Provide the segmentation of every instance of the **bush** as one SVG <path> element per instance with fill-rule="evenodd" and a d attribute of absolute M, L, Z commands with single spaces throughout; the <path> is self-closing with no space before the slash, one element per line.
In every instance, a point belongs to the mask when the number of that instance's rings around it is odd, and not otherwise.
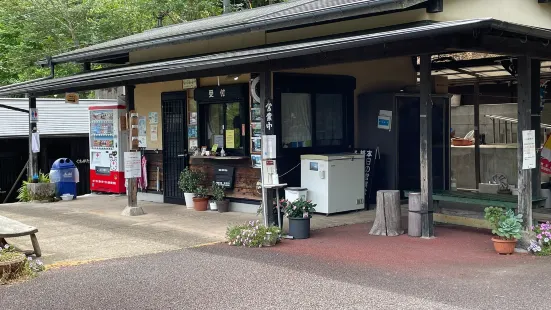
<path fill-rule="evenodd" d="M 549 221 L 531 228 L 533 232 L 534 232 L 536 236 L 536 240 L 532 240 L 528 250 L 535 254 L 539 256 L 546 256 L 551 255 L 551 225 Z"/>
<path fill-rule="evenodd" d="M 27 257 L 24 263 L 20 268 L 13 270 L 6 271 L 6 270 L 2 273 L 0 273 L 0 284 L 5 284 L 12 280 L 15 280 L 27 277 L 33 277 L 39 272 L 46 270 L 43 264 L 40 260 L 36 259 L 33 260 L 31 257 Z M 0 244 L 0 263 L 13 261 L 24 255 L 24 254 L 17 252 L 14 247 L 6 244 Z"/>
<path fill-rule="evenodd" d="M 208 196 L 208 191 L 205 187 L 201 186 L 198 186 L 195 192 L 195 198 L 207 198 Z"/>
<path fill-rule="evenodd" d="M 22 186 L 17 190 L 18 194 L 17 198 L 19 202 L 29 202 L 32 200 L 29 193 L 27 186 L 27 184 L 32 182 L 32 178 L 30 178 L 26 181 L 23 181 Z M 40 172 L 38 176 L 38 183 L 50 183 L 49 175 L 44 173 Z"/>
<path fill-rule="evenodd" d="M 302 198 L 300 198 L 292 202 L 285 200 L 281 200 L 281 205 L 283 206 L 283 210 L 285 214 L 288 218 L 311 218 L 313 213 L 315 212 L 315 208 L 316 204 L 314 204 L 309 200 L 305 200 Z"/>
<path fill-rule="evenodd" d="M 226 234 L 229 245 L 252 247 L 258 247 L 274 245 L 280 241 L 280 231 L 278 227 L 274 226 L 266 227 L 258 221 L 251 221 L 245 224 L 232 226 L 228 227 Z"/>
<path fill-rule="evenodd" d="M 203 179 L 203 175 L 200 173 L 192 170 L 187 167 L 181 173 L 179 178 L 178 185 L 181 190 L 185 193 L 195 193 L 197 190 L 198 185 L 200 184 Z"/>
<path fill-rule="evenodd" d="M 220 185 L 213 181 L 212 184 L 211 188 L 213 199 L 216 201 L 223 201 L 225 196 L 225 187 L 221 185 Z"/>

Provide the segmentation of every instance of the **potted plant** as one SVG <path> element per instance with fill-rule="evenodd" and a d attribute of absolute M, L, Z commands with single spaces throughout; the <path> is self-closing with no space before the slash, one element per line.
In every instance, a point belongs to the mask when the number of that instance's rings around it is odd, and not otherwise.
<path fill-rule="evenodd" d="M 521 236 L 522 226 L 522 214 L 515 215 L 513 210 L 509 210 L 505 211 L 501 208 L 497 207 L 487 207 L 485 210 L 485 218 L 490 224 L 492 228 L 492 233 L 498 236 L 492 239 L 496 252 L 500 254 L 513 254 L 514 252 L 517 241 Z"/>
<path fill-rule="evenodd" d="M 180 189 L 184 192 L 185 201 L 188 209 L 194 209 L 194 203 L 193 199 L 195 196 L 198 186 L 202 179 L 202 175 L 201 174 L 190 169 L 187 167 L 181 172 L 178 184 Z"/>
<path fill-rule="evenodd" d="M 289 235 L 296 239 L 304 239 L 309 238 L 310 234 L 310 220 L 315 209 L 316 204 L 312 204 L 311 200 L 307 200 L 300 198 L 292 202 L 285 200 L 280 201 L 286 216 L 289 220 Z"/>
<path fill-rule="evenodd" d="M 202 186 L 198 186 L 196 190 L 195 197 L 193 198 L 194 208 L 195 211 L 206 211 L 208 206 L 208 202 L 209 198 L 207 189 L 206 188 Z"/>
<path fill-rule="evenodd" d="M 212 186 L 212 192 L 213 198 L 215 202 L 216 208 L 220 213 L 227 212 L 228 212 L 229 206 L 229 201 L 225 199 L 224 200 L 225 192 L 225 187 L 213 181 Z"/>

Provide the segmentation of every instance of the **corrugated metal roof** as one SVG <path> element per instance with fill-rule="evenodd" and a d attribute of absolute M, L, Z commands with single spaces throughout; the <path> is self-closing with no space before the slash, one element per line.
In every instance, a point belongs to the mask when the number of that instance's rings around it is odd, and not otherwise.
<path fill-rule="evenodd" d="M 56 99 L 43 99 L 39 98 L 37 101 L 37 107 L 39 116 L 38 129 L 40 134 L 50 136 L 76 135 L 89 134 L 88 107 L 92 105 L 116 105 L 118 100 L 80 100 L 78 104 L 66 104 L 64 100 Z M 0 108 L 0 138 L 28 136 L 29 129 L 28 120 L 28 114 L 26 113 Z M 6 105 L 22 109 L 28 110 L 28 99 L 0 98 L 0 104 Z"/>
<path fill-rule="evenodd" d="M 57 55 L 52 58 L 53 63 L 77 61 L 88 61 L 115 55 L 125 54 L 133 50 L 147 48 L 154 46 L 184 42 L 194 40 L 208 39 L 217 36 L 225 36 L 234 34 L 275 29 L 337 19 L 398 10 L 404 10 L 423 3 L 428 0 L 296 0 L 222 15 L 174 25 L 153 29 L 137 34 L 109 41 Z"/>

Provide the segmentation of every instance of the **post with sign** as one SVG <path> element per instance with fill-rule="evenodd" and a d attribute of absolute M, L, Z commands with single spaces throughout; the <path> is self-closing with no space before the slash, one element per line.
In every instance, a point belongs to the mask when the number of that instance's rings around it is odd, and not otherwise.
<path fill-rule="evenodd" d="M 259 73 L 261 108 L 262 121 L 261 124 L 262 139 L 265 139 L 269 136 L 271 144 L 268 146 L 265 140 L 263 140 L 261 144 L 262 152 L 262 164 L 261 168 L 262 188 L 262 202 L 264 218 L 264 225 L 269 226 L 273 221 L 272 202 L 274 199 L 273 191 L 268 191 L 265 186 L 267 175 L 265 160 L 271 157 L 275 158 L 276 149 L 274 123 L 273 103 L 271 98 L 272 94 L 271 83 L 271 71 Z M 275 161 L 273 166 L 275 167 Z"/>
<path fill-rule="evenodd" d="M 32 182 L 34 183 L 38 182 L 38 156 L 40 144 L 37 128 L 38 118 L 38 111 L 36 107 L 36 97 L 31 96 L 29 99 L 29 161 L 27 169 L 28 173 L 28 178 L 31 178 Z"/>
<path fill-rule="evenodd" d="M 141 177 L 141 155 L 138 151 L 138 115 L 134 110 L 134 90 L 135 86 L 125 86 L 125 92 L 127 105 L 127 109 L 130 120 L 129 121 L 129 128 L 130 132 L 129 137 L 130 147 L 130 151 L 124 153 L 124 167 L 125 177 L 127 180 L 127 205 L 121 215 L 132 216 L 143 215 L 145 213 L 141 207 L 137 205 L 137 178 Z"/>

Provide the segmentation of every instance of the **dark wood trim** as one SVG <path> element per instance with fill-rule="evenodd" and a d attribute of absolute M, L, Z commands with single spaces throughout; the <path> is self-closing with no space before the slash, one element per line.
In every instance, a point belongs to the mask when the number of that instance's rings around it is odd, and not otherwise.
<path fill-rule="evenodd" d="M 433 190 L 432 157 L 432 101 L 430 97 L 432 84 L 431 79 L 431 54 L 420 55 L 420 63 L 421 67 L 420 76 L 420 150 L 421 186 L 421 222 L 422 237 L 429 238 L 434 237 L 433 208 L 433 201 L 432 196 Z"/>
<path fill-rule="evenodd" d="M 536 167 L 533 171 L 532 176 L 532 197 L 541 197 L 541 173 L 539 173 L 541 168 L 541 161 L 540 163 L 541 153 L 539 150 L 542 143 L 541 118 L 541 114 L 543 107 L 541 104 L 541 90 L 540 83 L 541 61 L 532 59 L 531 64 L 531 79 L 532 81 L 530 94 L 531 98 L 531 127 L 535 132 L 536 156 Z"/>
<path fill-rule="evenodd" d="M 436 13 L 443 12 L 444 8 L 444 0 L 428 0 L 427 7 L 427 13 Z"/>
<path fill-rule="evenodd" d="M 478 189 L 481 182 L 481 169 L 480 146 L 480 103 L 479 105 L 480 97 L 480 85 L 478 81 L 474 85 L 474 90 L 473 94 L 474 98 L 474 123 L 475 153 L 475 176 L 476 188 Z"/>

